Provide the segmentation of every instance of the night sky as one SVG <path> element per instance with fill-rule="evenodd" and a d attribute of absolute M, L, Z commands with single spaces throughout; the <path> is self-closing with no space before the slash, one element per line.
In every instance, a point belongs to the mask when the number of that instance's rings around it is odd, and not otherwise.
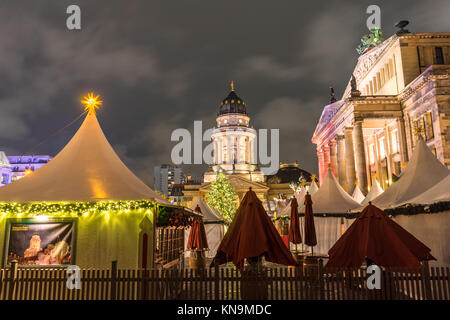
<path fill-rule="evenodd" d="M 247 102 L 247 109 L 255 128 L 280 128 L 280 161 L 299 161 L 301 168 L 317 173 L 315 149 L 310 140 L 322 109 L 329 99 L 329 86 L 334 85 L 337 98 L 341 97 L 358 57 L 355 49 L 362 35 L 366 33 L 367 6 L 374 3 L 381 7 L 382 28 L 386 39 L 395 32 L 394 24 L 401 19 L 411 20 L 408 29 L 412 32 L 450 32 L 450 1 L 336 1 L 232 0 L 100 1 L 47 1 L 1 0 L 0 8 L 0 149 L 11 155 L 30 153 L 55 155 L 68 141 L 80 125 L 80 121 L 33 150 L 34 146 L 68 124 L 84 110 L 79 102 L 83 94 L 92 90 L 101 95 L 105 104 L 97 114 L 106 136 L 124 162 L 145 182 L 153 187 L 153 165 L 170 162 L 170 152 L 175 143 L 170 142 L 170 134 L 176 127 L 192 130 L 193 120 L 204 120 L 204 126 L 212 127 L 220 101 L 229 93 L 229 80 L 234 80 L 237 93 Z M 82 31 L 69 31 L 66 27 L 66 7 L 77 3 L 82 9 Z M 191 171 L 198 177 L 205 167 L 195 166 Z"/>

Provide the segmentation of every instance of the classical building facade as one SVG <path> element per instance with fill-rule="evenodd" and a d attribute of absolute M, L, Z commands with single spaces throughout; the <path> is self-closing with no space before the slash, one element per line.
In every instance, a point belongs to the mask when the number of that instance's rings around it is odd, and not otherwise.
<path fill-rule="evenodd" d="M 11 167 L 8 159 L 3 151 L 0 151 L 0 186 L 6 185 L 6 184 L 10 183 L 11 177 Z"/>
<path fill-rule="evenodd" d="M 351 194 L 357 180 L 363 193 L 367 193 L 375 177 L 385 189 L 397 178 L 408 161 L 419 135 L 423 137 L 438 159 L 450 168 L 450 33 L 418 33 L 400 32 L 360 56 L 352 76 L 341 99 L 337 101 L 332 97 L 329 104 L 325 106 L 311 141 L 317 146 L 317 152 L 320 182 L 324 179 L 328 166 L 340 183 Z"/>
<path fill-rule="evenodd" d="M 25 156 L 6 156 L 4 152 L 0 151 L 0 186 L 2 186 L 20 179 L 26 175 L 30 174 L 34 171 L 38 169 L 48 163 L 53 157 L 47 155 Z"/>
<path fill-rule="evenodd" d="M 205 198 L 209 190 L 211 183 L 215 181 L 217 175 L 220 171 L 226 175 L 238 196 L 240 201 L 251 187 L 261 200 L 269 211 L 273 206 L 273 198 L 283 197 L 288 198 L 293 195 L 293 191 L 289 186 L 291 182 L 298 182 L 301 175 L 306 181 L 311 181 L 311 174 L 299 168 L 298 164 L 281 164 L 277 174 L 269 176 L 264 176 L 257 163 L 256 136 L 256 130 L 250 125 L 250 119 L 245 101 L 237 95 L 232 81 L 231 90 L 227 96 L 220 104 L 216 120 L 216 125 L 211 136 L 214 156 L 213 163 L 203 175 L 201 183 L 193 183 L 187 179 L 183 191 L 185 203 L 189 206 L 197 196 Z"/>

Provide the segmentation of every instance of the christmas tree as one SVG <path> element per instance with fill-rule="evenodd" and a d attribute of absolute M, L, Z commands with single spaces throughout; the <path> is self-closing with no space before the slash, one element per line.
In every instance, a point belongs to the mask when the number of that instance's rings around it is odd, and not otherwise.
<path fill-rule="evenodd" d="M 237 209 L 236 205 L 237 195 L 234 190 L 231 184 L 223 173 L 219 173 L 216 178 L 216 181 L 211 183 L 210 189 L 206 197 L 207 203 L 212 207 L 219 211 L 220 214 L 225 218 L 227 222 L 231 222 L 234 216 Z"/>

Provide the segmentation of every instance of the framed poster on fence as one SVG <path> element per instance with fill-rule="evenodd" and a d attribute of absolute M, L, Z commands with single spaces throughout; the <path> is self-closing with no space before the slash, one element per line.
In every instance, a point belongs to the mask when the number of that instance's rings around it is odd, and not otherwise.
<path fill-rule="evenodd" d="M 5 236 L 3 266 L 9 266 L 13 260 L 17 261 L 18 266 L 26 267 L 41 266 L 60 266 L 73 265 L 75 262 L 75 240 L 76 224 L 77 220 L 73 218 L 40 218 L 12 219 L 7 219 Z"/>

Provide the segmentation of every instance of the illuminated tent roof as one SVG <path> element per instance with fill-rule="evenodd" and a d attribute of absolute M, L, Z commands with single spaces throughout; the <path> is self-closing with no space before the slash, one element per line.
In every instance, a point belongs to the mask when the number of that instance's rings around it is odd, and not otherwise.
<path fill-rule="evenodd" d="M 360 207 L 360 204 L 353 199 L 339 184 L 336 180 L 330 169 L 329 168 L 327 174 L 319 190 L 315 192 L 312 196 L 312 203 L 313 211 L 315 214 L 330 213 L 345 213 L 353 209 Z M 304 204 L 302 209 L 304 211 Z"/>
<path fill-rule="evenodd" d="M 199 197 L 197 197 L 193 202 L 191 207 L 194 211 L 197 206 L 197 204 L 200 208 L 201 212 L 203 216 L 203 221 L 206 222 L 220 222 L 224 221 L 224 219 L 217 210 L 216 210 L 212 208 L 205 202 L 203 198 Z"/>
<path fill-rule="evenodd" d="M 78 131 L 64 148 L 49 163 L 22 179 L 0 188 L 0 201 L 11 202 L 73 201 L 128 200 L 136 200 L 153 199 L 159 202 L 168 204 L 168 202 L 153 191 L 128 169 L 115 152 L 104 135 L 94 111 L 90 111 Z"/>
<path fill-rule="evenodd" d="M 319 186 L 318 188 L 317 184 L 314 179 L 313 179 L 309 187 L 308 192 L 312 195 L 313 195 L 319 190 Z M 300 203 L 299 204 L 300 206 Z"/>
<path fill-rule="evenodd" d="M 423 193 L 409 200 L 408 203 L 417 204 L 430 204 L 440 202 L 445 202 L 450 201 L 450 175 L 446 175 L 448 176 L 442 180 L 437 184 Z"/>
<path fill-rule="evenodd" d="M 369 201 L 371 201 L 377 197 L 384 192 L 379 183 L 377 179 L 372 180 L 374 181 L 371 188 L 369 192 L 361 203 L 363 206 L 367 205 Z"/>
<path fill-rule="evenodd" d="M 304 203 L 304 199 L 306 194 L 306 188 L 302 187 L 300 192 L 295 192 L 294 194 L 296 199 L 299 206 L 300 208 L 303 203 Z M 292 198 L 279 214 L 279 216 L 290 216 L 291 210 L 291 204 Z"/>
<path fill-rule="evenodd" d="M 357 184 L 352 195 L 352 197 L 356 202 L 361 203 L 365 198 L 365 197 L 360 188 Z"/>
<path fill-rule="evenodd" d="M 423 139 L 419 138 L 411 158 L 404 170 L 399 179 L 388 188 L 387 188 L 385 192 L 372 201 L 374 205 L 382 208 L 395 207 L 408 202 L 413 198 L 426 191 L 437 184 L 449 174 L 449 170 L 437 159 L 427 146 Z"/>

